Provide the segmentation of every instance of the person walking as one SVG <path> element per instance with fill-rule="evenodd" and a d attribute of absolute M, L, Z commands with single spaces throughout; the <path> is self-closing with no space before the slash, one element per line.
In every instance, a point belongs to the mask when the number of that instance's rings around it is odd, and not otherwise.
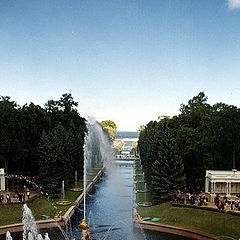
<path fill-rule="evenodd" d="M 18 194 L 19 201 L 22 202 L 22 193 L 20 191 Z"/>
<path fill-rule="evenodd" d="M 11 198 L 9 194 L 7 194 L 6 197 L 7 203 L 11 203 Z"/>
<path fill-rule="evenodd" d="M 25 193 L 24 192 L 22 193 L 23 201 L 25 204 Z"/>
<path fill-rule="evenodd" d="M 27 190 L 27 199 L 31 198 L 30 197 L 30 192 L 28 188 Z"/>

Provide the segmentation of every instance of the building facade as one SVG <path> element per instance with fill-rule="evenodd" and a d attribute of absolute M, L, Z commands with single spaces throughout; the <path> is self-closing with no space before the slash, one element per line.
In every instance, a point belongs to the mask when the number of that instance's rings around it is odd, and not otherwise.
<path fill-rule="evenodd" d="M 231 171 L 211 170 L 206 170 L 205 183 L 205 193 L 209 193 L 213 195 L 217 194 L 221 194 L 234 195 L 240 194 L 240 170 L 239 172 L 235 170 Z"/>

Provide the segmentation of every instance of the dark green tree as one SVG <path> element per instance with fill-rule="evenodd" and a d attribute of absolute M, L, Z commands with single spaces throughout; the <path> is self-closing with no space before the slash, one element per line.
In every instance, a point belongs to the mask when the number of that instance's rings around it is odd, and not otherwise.
<path fill-rule="evenodd" d="M 158 133 L 161 137 L 159 143 L 159 149 L 157 153 L 157 157 L 154 162 L 152 166 L 152 181 L 151 185 L 152 195 L 155 201 L 160 203 L 166 201 L 170 200 L 177 191 L 183 189 L 185 186 L 185 181 L 184 166 L 181 158 L 177 152 L 177 146 L 166 121 L 164 120 Z"/>
<path fill-rule="evenodd" d="M 41 190 L 44 194 L 49 196 L 52 197 L 57 197 L 61 190 L 61 181 L 62 179 L 61 174 L 61 170 L 62 170 L 59 165 L 59 157 L 62 155 L 61 150 L 59 154 L 59 149 L 56 149 L 56 144 L 59 140 L 55 138 L 57 136 L 52 133 L 46 134 L 44 131 L 38 147 L 38 159 L 39 159 L 38 163 L 39 165 L 38 182 L 41 188 Z"/>

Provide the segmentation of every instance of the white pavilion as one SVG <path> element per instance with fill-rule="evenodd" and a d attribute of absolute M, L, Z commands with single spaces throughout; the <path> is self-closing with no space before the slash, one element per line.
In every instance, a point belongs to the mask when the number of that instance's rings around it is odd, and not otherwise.
<path fill-rule="evenodd" d="M 212 195 L 218 194 L 221 195 L 225 195 L 225 194 L 229 195 L 233 195 L 240 194 L 240 170 L 239 172 L 235 169 L 231 170 L 233 171 L 228 171 L 222 170 L 224 171 L 218 170 L 206 170 L 205 183 L 205 193 L 209 193 Z"/>

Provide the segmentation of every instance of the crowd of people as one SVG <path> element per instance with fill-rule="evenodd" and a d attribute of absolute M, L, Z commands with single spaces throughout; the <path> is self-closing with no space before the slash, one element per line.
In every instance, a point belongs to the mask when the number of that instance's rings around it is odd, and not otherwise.
<path fill-rule="evenodd" d="M 232 210 L 236 210 L 240 211 L 240 208 L 239 199 L 235 199 L 235 200 L 231 198 L 232 199 L 228 199 L 227 195 L 225 195 L 221 200 L 221 198 L 218 194 L 214 199 L 214 203 L 218 208 L 219 209 L 225 210 L 224 209 L 228 206 L 230 206 L 231 211 Z"/>
<path fill-rule="evenodd" d="M 0 192 L 0 203 L 5 203 L 18 202 L 23 202 L 23 203 L 30 198 L 30 190 L 25 185 L 22 190 L 21 188 L 21 191 L 17 190 L 14 192 L 4 191 L 6 192 Z"/>
<path fill-rule="evenodd" d="M 176 200 L 177 203 L 180 203 L 185 204 L 183 203 L 194 205 L 197 203 L 198 207 L 199 206 L 206 205 L 204 206 L 208 205 L 209 200 L 207 196 L 201 194 L 201 195 L 186 193 L 185 195 L 183 192 L 179 192 L 177 195 Z"/>
<path fill-rule="evenodd" d="M 210 200 L 207 194 L 206 195 L 203 193 L 196 195 L 198 194 L 192 194 L 188 193 L 178 192 L 178 193 L 175 197 L 177 203 L 186 204 L 196 205 L 197 204 L 199 206 L 209 206 L 213 207 L 214 205 L 220 210 L 228 209 L 229 210 L 235 210 L 240 211 L 240 202 L 238 198 L 232 199 L 234 198 L 229 199 L 229 196 L 225 195 L 224 197 L 220 197 L 220 195 L 215 195 L 217 196 L 213 199 L 214 201 L 214 203 L 210 202 Z"/>

